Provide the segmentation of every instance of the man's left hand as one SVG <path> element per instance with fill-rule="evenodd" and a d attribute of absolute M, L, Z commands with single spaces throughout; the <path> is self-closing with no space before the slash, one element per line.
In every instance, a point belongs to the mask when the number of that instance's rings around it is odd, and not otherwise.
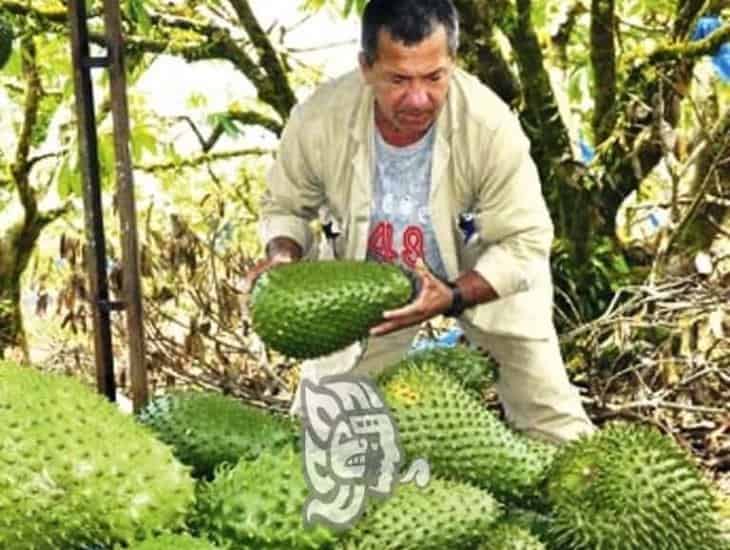
<path fill-rule="evenodd" d="M 420 279 L 421 285 L 421 291 L 414 301 L 407 305 L 397 309 L 385 311 L 383 315 L 384 321 L 370 329 L 370 336 L 381 336 L 408 327 L 419 324 L 445 312 L 451 306 L 452 298 L 452 290 L 430 272 L 422 260 L 418 258 L 415 270 Z"/>

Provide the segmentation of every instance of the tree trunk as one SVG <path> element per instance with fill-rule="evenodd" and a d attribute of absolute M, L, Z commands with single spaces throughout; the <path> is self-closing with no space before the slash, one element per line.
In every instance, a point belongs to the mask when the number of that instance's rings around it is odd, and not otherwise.
<path fill-rule="evenodd" d="M 43 217 L 12 226 L 5 234 L 0 237 L 0 358 L 7 348 L 20 348 L 26 356 L 28 351 L 23 324 L 21 301 L 21 278 L 29 262 L 39 236 L 43 228 L 49 221 Z"/>
<path fill-rule="evenodd" d="M 3 269 L 4 266 L 0 266 L 0 357 L 3 356 L 5 349 L 16 347 L 22 349 L 24 354 L 27 349 L 23 330 L 20 297 L 20 287 L 17 282 L 7 281 Z"/>

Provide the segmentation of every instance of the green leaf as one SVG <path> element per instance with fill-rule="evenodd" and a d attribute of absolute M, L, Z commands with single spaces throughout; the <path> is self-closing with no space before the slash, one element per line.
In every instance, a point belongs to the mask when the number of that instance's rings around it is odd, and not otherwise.
<path fill-rule="evenodd" d="M 581 67 L 572 72 L 569 78 L 568 85 L 568 93 L 569 101 L 573 104 L 580 104 L 585 90 L 585 80 L 587 76 L 587 67 Z"/>
<path fill-rule="evenodd" d="M 222 117 L 221 124 L 226 134 L 232 137 L 239 136 L 240 132 L 236 124 L 233 120 L 228 117 Z"/>
<path fill-rule="evenodd" d="M 80 168 L 75 155 L 73 157 L 67 156 L 63 159 L 58 175 L 57 184 L 57 191 L 59 198 L 63 200 L 72 195 L 80 196 L 82 189 Z"/>
<path fill-rule="evenodd" d="M 136 161 L 140 161 L 144 152 L 156 153 L 158 145 L 157 139 L 151 132 L 149 127 L 145 125 L 139 124 L 134 127 L 131 138 L 132 152 L 133 159 Z"/>
<path fill-rule="evenodd" d="M 208 122 L 213 126 L 221 126 L 223 130 L 228 136 L 235 137 L 240 135 L 240 131 L 234 120 L 226 113 L 214 113 L 208 116 Z"/>
<path fill-rule="evenodd" d="M 207 98 L 203 93 L 199 92 L 193 92 L 188 98 L 186 102 L 186 106 L 190 109 L 195 109 L 205 107 L 207 104 Z"/>
<path fill-rule="evenodd" d="M 151 29 L 151 24 L 149 16 L 144 5 L 144 0 L 127 0 L 127 12 L 131 20 L 135 22 L 143 33 L 148 33 Z"/>

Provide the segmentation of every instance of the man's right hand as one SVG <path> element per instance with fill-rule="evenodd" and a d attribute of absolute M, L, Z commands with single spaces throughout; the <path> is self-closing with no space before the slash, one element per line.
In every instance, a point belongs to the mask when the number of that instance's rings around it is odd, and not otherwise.
<path fill-rule="evenodd" d="M 267 270 L 281 264 L 295 262 L 302 258 L 302 250 L 297 242 L 287 237 L 276 237 L 269 242 L 266 247 L 267 257 L 259 261 L 248 272 L 245 277 L 243 290 L 247 295 L 251 291 L 258 277 Z"/>

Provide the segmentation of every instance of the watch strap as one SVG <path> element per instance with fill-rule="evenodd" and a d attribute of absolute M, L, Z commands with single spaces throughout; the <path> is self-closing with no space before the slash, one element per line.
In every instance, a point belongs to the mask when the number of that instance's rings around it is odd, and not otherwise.
<path fill-rule="evenodd" d="M 460 288 L 455 282 L 446 281 L 446 285 L 450 288 L 452 295 L 452 301 L 450 307 L 442 314 L 447 317 L 459 317 L 463 312 L 467 306 Z"/>

